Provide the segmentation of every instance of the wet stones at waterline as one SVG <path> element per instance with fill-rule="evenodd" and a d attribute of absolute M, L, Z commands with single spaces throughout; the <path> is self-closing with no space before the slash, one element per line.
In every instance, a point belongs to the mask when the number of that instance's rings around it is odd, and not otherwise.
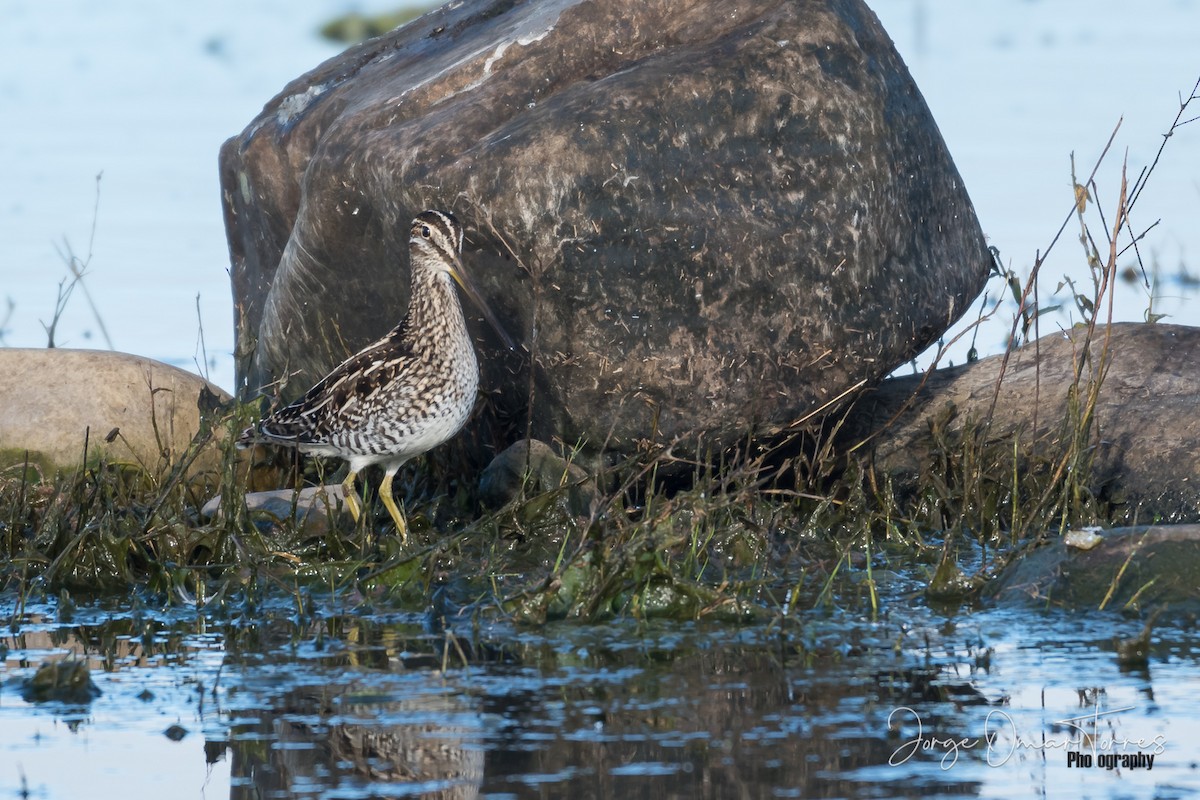
<path fill-rule="evenodd" d="M 407 279 L 395 269 L 404 254 L 403 220 L 423 207 L 449 205 L 468 230 L 464 262 L 525 352 L 508 354 L 478 318 L 470 321 L 493 408 L 519 423 L 523 435 L 629 450 L 647 438 L 691 436 L 719 449 L 753 430 L 768 434 L 881 378 L 935 340 L 964 310 L 984 283 L 991 261 L 969 198 L 920 93 L 874 14 L 859 0 L 778 0 L 753 4 L 562 0 L 516 4 L 465 0 L 349 50 L 291 82 L 220 154 L 236 308 L 239 394 L 253 395 L 276 381 L 284 400 L 293 399 L 340 360 L 387 329 L 407 302 Z"/>
<path fill-rule="evenodd" d="M 1010 555 L 1008 562 L 984 588 L 982 597 L 1001 603 L 1031 603 L 1044 609 L 1048 604 L 1082 610 L 1109 609 L 1131 611 L 1157 609 L 1175 618 L 1200 613 L 1200 590 L 1195 577 L 1200 571 L 1200 526 L 1194 524 L 1138 526 L 1105 530 L 1071 531 L 1059 538 L 1056 531 L 1038 546 L 1028 546 Z M 1082 546 L 1072 544 L 1081 538 Z"/>

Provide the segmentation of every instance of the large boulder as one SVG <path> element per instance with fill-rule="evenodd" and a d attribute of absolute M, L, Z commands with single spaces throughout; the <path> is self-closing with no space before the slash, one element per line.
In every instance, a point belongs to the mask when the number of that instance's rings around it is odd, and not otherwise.
<path fill-rule="evenodd" d="M 968 433 L 979 436 L 981 446 L 1010 456 L 1015 450 L 1020 463 L 1043 463 L 1070 448 L 1071 424 L 1086 406 L 1088 384 L 1100 380 L 1091 426 L 1083 446 L 1093 455 L 1088 487 L 1109 508 L 1114 519 L 1131 524 L 1153 522 L 1200 523 L 1200 370 L 1200 328 L 1165 324 L 1117 323 L 1106 332 L 1102 325 L 1088 344 L 1084 326 L 1046 336 L 1011 353 L 924 375 L 890 379 L 863 396 L 841 430 L 845 449 L 866 438 L 871 446 L 857 451 L 869 454 L 877 471 L 902 492 L 918 485 L 921 475 L 940 459 L 935 429 L 946 440 Z"/>
<path fill-rule="evenodd" d="M 152 359 L 118 352 L 85 350 L 0 348 L 0 467 L 29 461 L 48 471 L 73 468 L 98 459 L 132 464 L 154 475 L 174 465 L 185 453 L 201 426 L 201 412 L 231 399 L 227 393 L 196 375 Z M 220 462 L 220 450 L 210 446 L 193 461 L 191 473 L 216 469 Z"/>
<path fill-rule="evenodd" d="M 297 396 L 338 361 L 396 323 L 407 301 L 406 238 L 410 216 L 430 206 L 451 209 L 469 228 L 465 263 L 526 353 L 505 355 L 491 331 L 476 324 L 486 387 L 500 411 L 532 423 L 522 434 L 622 449 L 648 438 L 688 436 L 722 448 L 751 431 L 770 434 L 884 376 L 935 340 L 965 309 L 984 284 L 991 260 L 967 193 L 917 87 L 876 17 L 860 0 L 545 0 L 464 0 L 347 51 L 290 83 L 241 134 L 225 143 L 220 159 L 237 315 L 238 392 Z"/>

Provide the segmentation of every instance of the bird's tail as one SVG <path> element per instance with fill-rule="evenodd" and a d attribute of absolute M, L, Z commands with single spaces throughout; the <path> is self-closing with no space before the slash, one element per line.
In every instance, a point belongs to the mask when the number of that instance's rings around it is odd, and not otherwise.
<path fill-rule="evenodd" d="M 271 444 L 289 446 L 296 446 L 307 441 L 305 426 L 300 424 L 272 419 L 267 419 L 254 424 L 243 430 L 237 439 L 236 446 L 241 450 L 257 444 Z"/>

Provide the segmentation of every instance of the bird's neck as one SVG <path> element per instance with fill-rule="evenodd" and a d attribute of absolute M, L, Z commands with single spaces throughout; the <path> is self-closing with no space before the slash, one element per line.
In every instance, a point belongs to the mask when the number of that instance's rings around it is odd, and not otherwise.
<path fill-rule="evenodd" d="M 409 308 L 403 326 L 405 335 L 410 338 L 433 335 L 439 338 L 466 338 L 466 329 L 464 317 L 451 277 L 444 271 L 414 264 Z"/>

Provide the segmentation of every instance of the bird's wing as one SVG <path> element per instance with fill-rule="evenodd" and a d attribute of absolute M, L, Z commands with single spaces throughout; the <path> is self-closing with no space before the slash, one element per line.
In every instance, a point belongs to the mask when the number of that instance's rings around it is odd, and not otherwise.
<path fill-rule="evenodd" d="M 378 394 L 381 388 L 397 378 L 412 360 L 411 346 L 403 340 L 401 328 L 397 328 L 388 335 L 347 359 L 293 403 L 271 414 L 255 427 L 243 433 L 242 438 L 253 432 L 250 438 L 281 443 L 303 444 L 319 442 L 357 416 L 356 411 L 364 413 L 372 397 Z"/>

